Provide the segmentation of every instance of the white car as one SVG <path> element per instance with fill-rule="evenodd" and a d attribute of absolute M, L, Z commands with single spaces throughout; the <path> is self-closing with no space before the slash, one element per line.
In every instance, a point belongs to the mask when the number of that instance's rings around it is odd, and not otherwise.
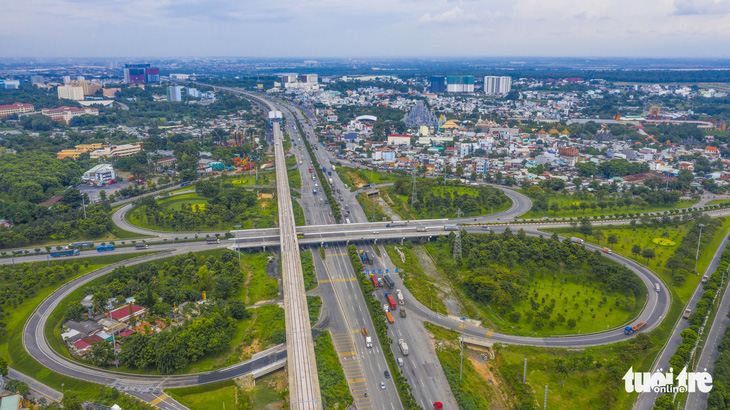
<path fill-rule="evenodd" d="M 380 383 L 380 387 L 381 389 L 385 389 L 385 384 L 382 380 Z"/>

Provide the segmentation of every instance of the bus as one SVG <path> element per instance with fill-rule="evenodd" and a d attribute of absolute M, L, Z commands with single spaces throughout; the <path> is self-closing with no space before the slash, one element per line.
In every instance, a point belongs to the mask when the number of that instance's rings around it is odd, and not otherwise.
<path fill-rule="evenodd" d="M 97 247 L 97 252 L 101 252 L 112 251 L 115 249 L 114 245 L 101 245 Z"/>
<path fill-rule="evenodd" d="M 51 251 L 50 254 L 51 257 L 55 257 L 74 256 L 79 255 L 79 251 L 78 249 L 74 249 L 72 250 Z"/>
<path fill-rule="evenodd" d="M 216 244 L 220 243 L 219 239 L 217 238 L 207 238 L 206 241 L 207 244 Z"/>
<path fill-rule="evenodd" d="M 455 226 L 444 226 L 444 231 L 456 231 L 459 229 Z"/>

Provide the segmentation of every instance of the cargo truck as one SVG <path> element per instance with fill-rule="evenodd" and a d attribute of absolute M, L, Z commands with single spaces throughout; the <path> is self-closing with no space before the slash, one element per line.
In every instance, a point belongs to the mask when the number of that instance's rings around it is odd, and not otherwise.
<path fill-rule="evenodd" d="M 385 295 L 388 302 L 390 306 L 391 310 L 395 310 L 397 308 L 395 300 L 392 294 L 390 293 L 386 293 Z"/>
<path fill-rule="evenodd" d="M 603 247 L 605 248 L 602 249 L 604 253 L 610 254 L 613 252 L 608 248 Z"/>
<path fill-rule="evenodd" d="M 579 244 L 583 244 L 584 242 L 584 240 L 576 237 L 571 237 L 571 241 L 574 243 Z"/>
<path fill-rule="evenodd" d="M 366 347 L 368 348 L 372 348 L 372 338 L 369 336 L 367 328 L 362 328 L 362 334 L 365 339 Z"/>
<path fill-rule="evenodd" d="M 404 305 L 404 297 L 400 289 L 397 289 L 396 292 L 396 297 L 398 301 L 398 304 L 403 305 Z"/>
<path fill-rule="evenodd" d="M 365 254 L 367 257 L 367 261 L 369 265 L 373 265 L 373 258 L 371 254 L 368 254 L 370 253 L 366 251 Z"/>
<path fill-rule="evenodd" d="M 135 245 L 135 249 L 147 249 L 148 247 L 149 246 L 145 243 L 138 243 L 136 244 Z"/>
<path fill-rule="evenodd" d="M 330 171 L 328 171 L 328 175 L 331 176 L 332 174 L 332 172 Z"/>
<path fill-rule="evenodd" d="M 390 289 L 393 289 L 394 287 L 394 283 L 390 276 L 386 274 L 387 275 L 383 275 L 383 278 L 386 283 Z"/>
<path fill-rule="evenodd" d="M 335 165 L 331 165 L 332 172 L 333 171 L 335 171 L 336 170 Z"/>
<path fill-rule="evenodd" d="M 385 314 L 388 321 L 388 323 L 393 324 L 394 322 L 394 320 L 392 314 L 390 312 L 386 312 Z"/>
<path fill-rule="evenodd" d="M 427 228 L 422 226 L 420 226 L 416 228 L 417 232 L 426 232 L 427 230 Z"/>
<path fill-rule="evenodd" d="M 444 231 L 456 231 L 459 229 L 455 226 L 444 226 Z"/>
<path fill-rule="evenodd" d="M 367 264 L 368 262 L 368 257 L 366 252 L 362 252 L 361 250 L 361 261 L 363 265 Z"/>
<path fill-rule="evenodd" d="M 629 326 L 625 327 L 624 332 L 627 335 L 629 335 L 637 332 L 643 328 L 648 323 L 643 321 L 633 326 Z"/>
<path fill-rule="evenodd" d="M 317 189 L 313 189 L 313 195 L 317 195 Z"/>
<path fill-rule="evenodd" d="M 371 274 L 370 277 L 370 279 L 372 283 L 375 290 L 377 290 L 379 287 L 378 280 L 376 276 L 377 275 Z"/>
<path fill-rule="evenodd" d="M 399 339 L 398 342 L 398 344 L 400 348 L 403 355 L 404 356 L 408 356 L 409 352 L 409 349 L 407 343 L 403 340 L 405 339 Z"/>
<path fill-rule="evenodd" d="M 332 178 L 328 178 L 328 181 L 330 185 L 333 185 L 334 182 Z"/>
<path fill-rule="evenodd" d="M 55 257 L 74 256 L 79 255 L 79 250 L 77 249 L 71 249 L 69 250 L 53 251 L 49 252 L 51 257 Z"/>

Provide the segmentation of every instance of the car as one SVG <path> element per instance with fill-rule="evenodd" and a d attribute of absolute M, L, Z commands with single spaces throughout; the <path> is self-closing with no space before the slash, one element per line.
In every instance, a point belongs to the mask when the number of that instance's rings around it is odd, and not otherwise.
<path fill-rule="evenodd" d="M 373 231 L 372 233 L 377 235 L 378 233 L 379 235 L 379 231 Z"/>
<path fill-rule="evenodd" d="M 389 379 L 390 377 L 390 373 L 386 370 L 385 372 L 384 370 L 384 375 L 386 379 Z"/>
<path fill-rule="evenodd" d="M 380 383 L 380 387 L 381 389 L 385 389 L 385 384 L 382 380 Z"/>

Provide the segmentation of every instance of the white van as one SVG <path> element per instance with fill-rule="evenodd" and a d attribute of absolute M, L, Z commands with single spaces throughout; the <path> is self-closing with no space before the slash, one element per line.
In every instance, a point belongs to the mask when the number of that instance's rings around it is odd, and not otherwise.
<path fill-rule="evenodd" d="M 655 288 L 656 292 L 660 292 L 661 289 L 659 283 L 655 283 Z"/>

